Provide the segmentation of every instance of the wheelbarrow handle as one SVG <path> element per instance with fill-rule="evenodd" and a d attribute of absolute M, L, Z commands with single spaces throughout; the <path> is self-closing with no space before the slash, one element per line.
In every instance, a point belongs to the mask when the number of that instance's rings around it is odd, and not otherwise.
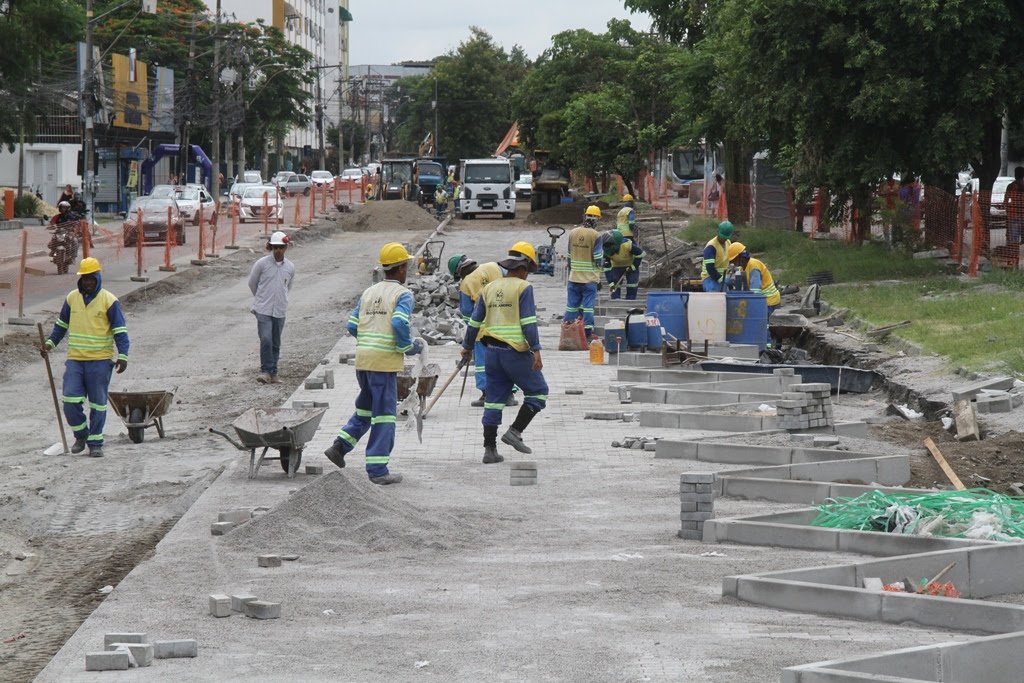
<path fill-rule="evenodd" d="M 226 433 L 221 431 L 216 430 L 211 427 L 208 432 L 222 436 L 238 449 L 243 451 L 248 450 L 245 446 L 238 442 Z"/>

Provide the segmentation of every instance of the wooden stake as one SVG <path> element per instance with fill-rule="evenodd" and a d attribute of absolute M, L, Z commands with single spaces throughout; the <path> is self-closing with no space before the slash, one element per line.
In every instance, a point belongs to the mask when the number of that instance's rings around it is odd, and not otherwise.
<path fill-rule="evenodd" d="M 46 368 L 54 406 L 58 422 L 61 440 L 65 454 L 69 453 L 66 437 L 64 430 L 63 417 L 57 395 L 48 353 L 44 358 Z M 45 338 L 43 328 L 41 323 L 37 323 L 37 328 L 40 341 L 41 347 L 45 349 Z"/>
<path fill-rule="evenodd" d="M 930 436 L 924 440 L 924 444 L 932 456 L 949 480 L 957 490 L 965 490 L 965 486 L 948 463 Z"/>

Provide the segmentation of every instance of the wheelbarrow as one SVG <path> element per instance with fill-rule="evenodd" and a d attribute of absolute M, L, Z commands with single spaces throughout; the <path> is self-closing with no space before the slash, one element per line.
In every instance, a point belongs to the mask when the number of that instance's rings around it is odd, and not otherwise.
<path fill-rule="evenodd" d="M 155 427 L 160 438 L 165 437 L 162 418 L 170 407 L 176 388 L 168 391 L 128 392 L 109 392 L 108 399 L 115 412 L 124 422 L 128 430 L 128 436 L 133 443 L 143 443 L 146 428 Z"/>
<path fill-rule="evenodd" d="M 286 408 L 251 408 L 234 420 L 232 426 L 238 437 L 238 442 L 226 433 L 210 428 L 210 432 L 222 436 L 238 449 L 250 451 L 248 479 L 255 479 L 259 469 L 265 460 L 278 460 L 288 478 L 293 478 L 300 464 L 304 445 L 315 435 L 326 409 L 320 408 L 291 409 Z M 267 451 L 272 448 L 279 452 L 278 457 L 267 457 Z M 256 451 L 261 448 L 262 452 L 257 459 Z"/>

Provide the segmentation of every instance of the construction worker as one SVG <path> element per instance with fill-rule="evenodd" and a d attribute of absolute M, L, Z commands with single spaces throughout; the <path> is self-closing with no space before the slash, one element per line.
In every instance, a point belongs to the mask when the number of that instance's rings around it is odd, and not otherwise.
<path fill-rule="evenodd" d="M 364 201 L 370 201 L 374 199 L 373 192 L 374 192 L 374 188 L 373 184 L 367 184 L 364 193 Z"/>
<path fill-rule="evenodd" d="M 569 232 L 568 239 L 570 255 L 566 310 L 563 318 L 564 322 L 573 322 L 582 315 L 587 338 L 593 336 L 594 322 L 594 309 L 600 275 L 599 263 L 603 260 L 603 246 L 599 241 L 600 236 L 595 228 L 601 215 L 600 207 L 591 205 L 586 208 L 583 224 Z"/>
<path fill-rule="evenodd" d="M 88 447 L 90 457 L 102 457 L 109 385 L 113 368 L 120 374 L 127 369 L 129 342 L 124 316 L 117 297 L 102 287 L 101 264 L 96 258 L 88 257 L 81 260 L 77 273 L 79 277 L 76 290 L 68 294 L 53 328 L 41 351 L 43 358 L 68 334 L 68 351 L 62 388 L 64 413 L 75 439 L 70 452 L 81 453 Z M 85 403 L 87 399 L 90 407 L 88 423 L 85 416 Z"/>
<path fill-rule="evenodd" d="M 523 442 L 523 433 L 533 419 L 546 405 L 548 386 L 541 371 L 543 367 L 532 286 L 526 280 L 529 273 L 537 271 L 538 263 L 534 246 L 526 242 L 518 242 L 508 250 L 509 258 L 498 263 L 507 273 L 505 277 L 491 282 L 484 287 L 474 309 L 463 345 L 462 358 L 467 363 L 473 354 L 476 340 L 480 339 L 486 348 L 486 394 L 482 421 L 484 436 L 483 464 L 500 463 L 504 458 L 496 451 L 497 432 L 502 420 L 502 411 L 515 385 L 523 389 L 524 400 L 514 422 L 502 436 L 502 441 L 525 455 L 533 451 Z"/>
<path fill-rule="evenodd" d="M 256 318 L 260 345 L 260 360 L 261 370 L 256 379 L 260 383 L 280 383 L 278 376 L 278 363 L 280 355 L 281 341 L 288 303 L 288 297 L 295 275 L 295 265 L 284 256 L 289 243 L 289 237 L 282 231 L 275 231 L 267 241 L 266 250 L 271 252 L 254 263 L 248 281 L 249 288 L 254 297 L 252 312 Z"/>
<path fill-rule="evenodd" d="M 379 260 L 385 279 L 366 289 L 349 318 L 347 328 L 357 339 L 356 360 L 356 376 L 360 391 L 355 400 L 355 411 L 325 453 L 329 460 L 340 468 L 345 468 L 345 455 L 354 449 L 361 437 L 369 430 L 370 435 L 366 450 L 366 470 L 372 484 L 386 485 L 402 482 L 402 475 L 389 472 L 389 458 L 394 445 L 397 410 L 397 375 L 404 367 L 404 357 L 421 353 L 423 349 L 421 340 L 410 340 L 410 319 L 414 306 L 413 294 L 404 286 L 412 257 L 401 243 L 387 243 L 380 249 Z"/>
<path fill-rule="evenodd" d="M 435 190 L 434 200 L 435 214 L 438 220 L 442 219 L 447 208 L 448 198 L 447 193 L 443 185 L 438 184 Z"/>
<path fill-rule="evenodd" d="M 762 294 L 766 297 L 769 316 L 781 305 L 781 295 L 775 284 L 771 274 L 763 262 L 756 258 L 752 258 L 744 245 L 738 242 L 732 242 L 729 247 L 727 253 L 730 263 L 734 263 L 741 268 L 745 276 L 747 286 L 751 292 Z"/>
<path fill-rule="evenodd" d="M 488 284 L 506 276 L 507 272 L 497 262 L 490 262 L 479 265 L 473 260 L 461 254 L 455 254 L 448 260 L 448 268 L 451 275 L 459 283 L 460 297 L 459 308 L 464 322 L 469 326 L 473 311 L 483 288 Z M 474 346 L 475 386 L 481 393 L 480 398 L 471 402 L 472 407 L 483 407 L 485 402 L 486 374 L 485 370 L 486 348 L 478 338 Z"/>
<path fill-rule="evenodd" d="M 733 225 L 728 221 L 724 221 L 719 224 L 716 237 L 708 241 L 703 253 L 703 263 L 701 275 L 703 282 L 703 288 L 705 292 L 724 292 L 726 273 L 729 261 L 727 256 L 733 231 Z"/>
<path fill-rule="evenodd" d="M 638 243 L 638 236 L 635 228 L 636 218 L 634 206 L 634 199 L 632 195 L 628 193 L 622 197 L 623 206 L 617 214 L 616 221 L 616 228 L 626 237 Z"/>
<path fill-rule="evenodd" d="M 610 255 L 606 255 L 604 261 L 606 265 L 605 270 L 606 279 L 610 286 L 610 299 L 619 299 L 623 288 L 624 280 L 626 292 L 625 300 L 635 300 L 638 294 L 639 268 L 643 258 L 644 252 L 635 241 L 624 237 L 617 227 L 611 232 L 612 244 L 617 242 L 619 246 Z M 618 233 L 618 239 L 614 233 Z"/>

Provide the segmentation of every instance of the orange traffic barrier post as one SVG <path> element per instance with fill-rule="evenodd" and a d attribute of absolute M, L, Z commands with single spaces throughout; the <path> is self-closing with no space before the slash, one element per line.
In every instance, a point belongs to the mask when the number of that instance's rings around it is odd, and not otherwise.
<path fill-rule="evenodd" d="M 143 276 L 143 246 L 145 237 L 144 224 L 144 211 L 140 208 L 137 212 L 137 218 L 135 238 L 137 274 L 130 277 L 130 281 L 141 282 L 148 282 L 150 278 Z"/>
<path fill-rule="evenodd" d="M 327 195 L 328 189 L 326 185 L 321 189 L 321 214 L 324 215 L 326 214 L 327 204 Z"/>
<path fill-rule="evenodd" d="M 201 240 L 201 247 L 203 251 L 201 258 L 219 258 L 215 251 L 216 247 L 215 242 L 216 237 L 215 232 L 215 227 L 211 225 L 213 233 L 213 238 L 211 242 L 209 251 L 207 251 L 205 242 L 207 233 L 207 225 L 204 214 L 201 210 L 199 213 L 199 221 Z"/>
<path fill-rule="evenodd" d="M 315 197 L 316 199 L 315 184 L 311 189 L 310 194 L 309 217 L 309 224 L 312 224 L 313 220 L 315 217 Z"/>
<path fill-rule="evenodd" d="M 237 230 L 237 209 L 236 211 L 233 201 L 228 206 L 228 214 L 231 218 L 231 243 L 223 248 L 236 250 L 240 247 L 236 244 Z"/>
<path fill-rule="evenodd" d="M 90 257 L 92 244 L 87 221 L 83 219 L 79 221 L 79 232 L 81 236 L 82 250 L 82 259 Z"/>
<path fill-rule="evenodd" d="M 353 194 L 352 194 L 354 182 L 350 180 L 346 183 L 348 187 L 348 203 L 351 204 L 353 203 Z"/>
<path fill-rule="evenodd" d="M 294 217 L 293 224 L 296 228 L 300 226 L 301 222 L 301 200 L 298 198 L 296 198 Z"/>
<path fill-rule="evenodd" d="M 172 209 L 169 205 L 167 209 L 167 226 L 165 242 L 164 257 L 164 264 L 159 266 L 159 270 L 165 272 L 176 272 L 176 267 L 171 264 L 171 256 L 172 244 L 176 239 L 172 217 Z"/>
<path fill-rule="evenodd" d="M 208 265 L 205 259 L 205 223 L 202 219 L 202 215 L 200 216 L 199 229 L 197 253 L 197 257 L 189 262 L 193 265 L 202 266 Z"/>
<path fill-rule="evenodd" d="M 955 230 L 955 237 L 950 255 L 952 259 L 959 265 L 965 228 L 966 214 L 966 201 L 967 197 L 966 193 L 961 192 L 957 202 L 957 212 Z"/>
<path fill-rule="evenodd" d="M 220 255 L 216 252 L 217 244 L 218 216 L 217 204 L 215 202 L 215 210 L 210 222 L 211 234 L 211 250 L 206 256 L 210 258 L 219 258 Z"/>
<path fill-rule="evenodd" d="M 984 230 L 981 208 L 979 202 L 979 194 L 974 192 L 972 206 L 972 246 L 968 272 L 969 277 L 977 277 L 978 273 L 979 258 L 982 250 L 982 234 Z"/>
<path fill-rule="evenodd" d="M 18 317 L 9 319 L 7 322 L 13 325 L 34 325 L 36 321 L 32 319 L 24 317 L 24 306 L 25 276 L 29 269 L 27 266 L 28 242 L 28 234 L 27 229 L 22 229 L 21 238 L 21 254 L 17 277 Z"/>
<path fill-rule="evenodd" d="M 269 235 L 269 203 L 268 192 L 264 191 L 263 196 L 263 220 L 264 234 L 265 236 Z"/>

